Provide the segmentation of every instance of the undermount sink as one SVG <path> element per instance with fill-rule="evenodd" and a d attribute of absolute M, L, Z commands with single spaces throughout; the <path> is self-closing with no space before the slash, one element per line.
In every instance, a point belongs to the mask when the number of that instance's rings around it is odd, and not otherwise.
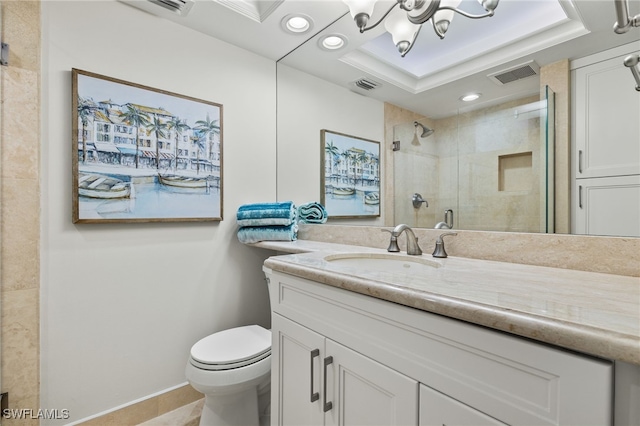
<path fill-rule="evenodd" d="M 382 272 L 414 274 L 418 274 L 423 271 L 432 270 L 442 265 L 437 261 L 419 256 L 411 256 L 403 254 L 383 253 L 343 253 L 325 256 L 324 260 L 335 265 L 362 269 L 363 270 L 373 270 Z"/>

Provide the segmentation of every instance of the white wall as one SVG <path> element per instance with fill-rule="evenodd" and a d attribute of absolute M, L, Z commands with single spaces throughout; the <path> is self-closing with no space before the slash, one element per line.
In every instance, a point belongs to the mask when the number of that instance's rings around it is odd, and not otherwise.
<path fill-rule="evenodd" d="M 73 422 L 187 382 L 183 376 L 189 349 L 198 339 L 220 329 L 253 323 L 269 326 L 269 302 L 260 264 L 269 253 L 241 245 L 236 239 L 235 211 L 241 203 L 276 200 L 276 167 L 275 66 L 274 62 L 145 13 L 117 1 L 42 1 L 43 30 L 42 135 L 41 360 L 41 408 L 69 409 Z M 71 152 L 71 67 L 223 104 L 224 221 L 217 223 L 98 224 L 72 225 Z"/>
<path fill-rule="evenodd" d="M 325 81 L 282 64 L 278 64 L 278 115 L 278 145 L 277 196 L 280 201 L 291 200 L 298 204 L 313 201 L 320 201 L 321 177 L 321 130 L 323 129 L 380 142 L 381 170 L 384 170 L 384 125 L 384 103 L 355 93 L 347 89 Z M 347 223 L 380 226 L 384 223 L 382 216 L 378 218 L 331 220 L 331 224 Z M 381 181 L 381 199 L 384 199 L 384 190 L 386 183 Z M 381 216 L 385 208 L 381 205 Z"/>

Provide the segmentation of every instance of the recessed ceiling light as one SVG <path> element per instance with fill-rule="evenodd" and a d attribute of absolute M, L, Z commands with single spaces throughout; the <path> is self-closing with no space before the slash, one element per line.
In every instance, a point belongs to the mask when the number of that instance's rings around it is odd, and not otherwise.
<path fill-rule="evenodd" d="M 302 14 L 289 14 L 284 17 L 281 22 L 281 27 L 287 32 L 295 34 L 303 34 L 309 31 L 313 28 L 313 20 L 309 16 Z"/>
<path fill-rule="evenodd" d="M 322 37 L 319 41 L 321 47 L 327 50 L 335 50 L 339 49 L 343 47 L 348 43 L 346 37 L 340 34 L 333 34 Z"/>
<path fill-rule="evenodd" d="M 478 99 L 481 95 L 482 94 L 476 93 L 471 93 L 460 97 L 460 100 L 466 102 L 470 102 Z"/>

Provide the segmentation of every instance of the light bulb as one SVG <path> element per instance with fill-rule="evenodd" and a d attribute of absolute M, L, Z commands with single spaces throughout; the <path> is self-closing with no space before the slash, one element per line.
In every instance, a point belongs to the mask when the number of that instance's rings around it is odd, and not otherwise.
<path fill-rule="evenodd" d="M 494 11 L 497 7 L 499 2 L 499 0 L 478 0 L 478 2 L 482 5 L 484 9 L 488 12 Z"/>
<path fill-rule="evenodd" d="M 366 14 L 369 18 L 372 15 L 376 0 L 342 0 L 349 8 L 352 18 L 355 19 L 358 14 Z"/>
<path fill-rule="evenodd" d="M 449 26 L 453 19 L 455 12 L 451 10 L 446 9 L 444 10 L 439 10 L 434 14 L 433 18 L 436 29 L 437 34 L 442 38 L 448 29 Z M 461 0 L 442 0 L 439 7 L 446 6 L 456 8 L 461 4 Z"/>
<path fill-rule="evenodd" d="M 394 9 L 385 20 L 385 28 L 392 36 L 394 44 L 396 45 L 402 56 L 409 50 L 415 38 L 420 26 L 412 23 L 408 20 L 405 12 L 400 9 Z"/>

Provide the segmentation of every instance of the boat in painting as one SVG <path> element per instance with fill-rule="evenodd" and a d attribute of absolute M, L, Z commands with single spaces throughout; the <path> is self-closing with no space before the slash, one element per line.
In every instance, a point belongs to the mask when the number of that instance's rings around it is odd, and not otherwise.
<path fill-rule="evenodd" d="M 355 192 L 355 188 L 341 187 L 335 187 L 333 190 L 333 194 L 336 195 L 353 195 Z"/>
<path fill-rule="evenodd" d="M 370 192 L 364 195 L 363 199 L 364 203 L 370 205 L 378 205 L 380 201 L 378 192 Z"/>
<path fill-rule="evenodd" d="M 104 199 L 110 199 L 129 198 L 131 195 L 131 184 L 116 178 L 98 174 L 84 174 L 80 173 L 78 179 L 78 191 L 79 195 L 91 198 Z"/>
<path fill-rule="evenodd" d="M 191 177 L 176 175 L 166 175 L 158 174 L 159 182 L 164 185 L 183 188 L 208 188 L 210 184 L 207 178 L 203 178 Z"/>

